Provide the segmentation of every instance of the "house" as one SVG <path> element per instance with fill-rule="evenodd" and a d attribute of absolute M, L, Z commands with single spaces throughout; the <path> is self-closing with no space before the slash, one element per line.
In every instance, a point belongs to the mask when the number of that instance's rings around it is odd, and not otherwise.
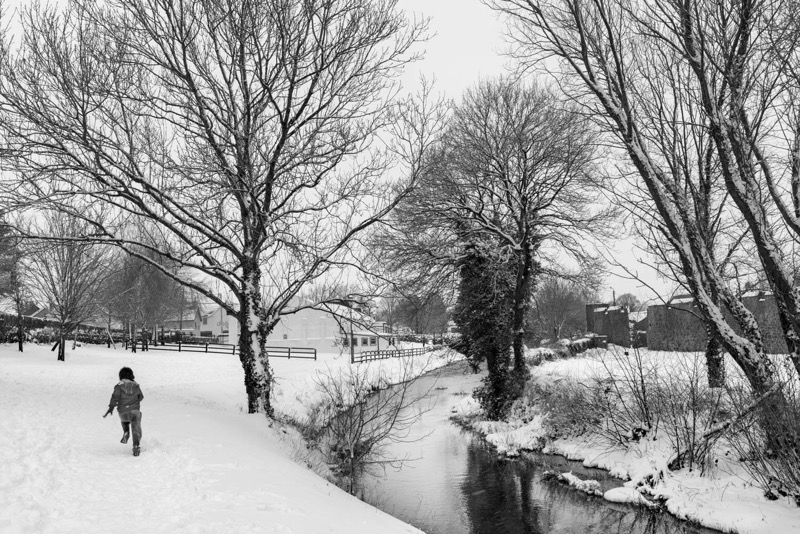
<path fill-rule="evenodd" d="M 368 350 L 383 350 L 389 348 L 402 348 L 387 323 L 374 320 L 356 309 L 352 309 L 345 306 L 331 306 L 326 310 L 306 308 L 282 317 L 268 337 L 267 346 L 282 347 L 313 348 L 322 353 L 362 352 Z M 203 331 L 219 328 L 218 340 L 224 343 L 238 343 L 239 322 L 235 316 L 223 315 L 216 310 L 207 315 L 207 324 L 202 325 Z M 227 322 L 227 333 L 221 331 Z"/>
<path fill-rule="evenodd" d="M 48 321 L 58 321 L 57 317 L 46 307 L 39 307 L 38 305 L 31 303 L 23 310 L 22 315 L 33 319 L 38 319 Z"/>
<path fill-rule="evenodd" d="M 184 310 L 183 313 L 172 317 L 164 321 L 163 327 L 164 331 L 173 332 L 181 332 L 185 335 L 190 335 L 196 337 L 200 336 L 202 321 L 202 315 L 198 307 L 190 310 Z"/>
<path fill-rule="evenodd" d="M 220 306 L 215 307 L 217 308 L 213 308 L 202 315 L 200 330 L 201 337 L 211 337 L 222 343 L 236 343 L 236 340 L 231 341 L 229 334 L 230 328 L 229 324 L 232 318 L 236 322 L 235 317 L 229 317 L 226 310 Z"/>
<path fill-rule="evenodd" d="M 330 306 L 329 311 L 313 309 L 303 309 L 295 313 L 283 316 L 267 339 L 267 345 L 277 347 L 301 347 L 314 348 L 319 352 L 360 352 L 368 350 L 378 350 L 396 346 L 397 342 L 386 323 L 375 321 L 358 310 L 344 306 Z"/>
<path fill-rule="evenodd" d="M 586 304 L 586 315 L 587 331 L 596 334 L 607 337 L 608 342 L 625 347 L 631 347 L 631 326 L 627 307 L 610 304 L 597 303 L 597 304 Z"/>
<path fill-rule="evenodd" d="M 294 313 L 282 316 L 268 337 L 266 344 L 271 347 L 313 348 L 322 353 L 344 353 L 401 348 L 405 348 L 409 343 L 400 343 L 390 325 L 382 321 L 376 321 L 357 309 L 339 305 L 321 309 L 305 308 Z M 226 313 L 222 308 L 216 307 L 201 316 L 199 328 L 203 335 L 213 337 L 220 343 L 238 344 L 239 326 L 237 317 Z"/>
<path fill-rule="evenodd" d="M 101 308 L 97 308 L 90 317 L 82 322 L 82 326 L 103 329 L 109 329 L 113 331 L 123 330 L 123 323 L 117 318 L 109 316 L 108 310 Z"/>

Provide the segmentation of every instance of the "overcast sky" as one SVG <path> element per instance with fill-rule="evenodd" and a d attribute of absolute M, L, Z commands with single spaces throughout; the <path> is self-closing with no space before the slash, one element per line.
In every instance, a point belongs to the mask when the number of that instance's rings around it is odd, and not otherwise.
<path fill-rule="evenodd" d="M 399 7 L 405 11 L 430 17 L 430 29 L 433 36 L 424 46 L 425 58 L 409 67 L 404 83 L 414 87 L 421 74 L 429 78 L 435 77 L 437 89 L 456 100 L 464 89 L 474 84 L 478 79 L 503 75 L 511 60 L 502 54 L 508 49 L 502 24 L 495 12 L 478 0 L 399 0 Z M 659 279 L 651 269 L 638 263 L 630 250 L 630 243 L 621 242 L 614 247 L 613 255 L 639 274 L 649 285 L 655 286 L 664 298 L 668 296 L 671 285 Z M 608 278 L 602 292 L 604 297 L 610 300 L 614 289 L 617 296 L 628 291 L 643 299 L 652 298 L 652 294 L 638 282 L 612 274 Z"/>
<path fill-rule="evenodd" d="M 399 0 L 399 7 L 410 13 L 421 14 L 431 18 L 430 27 L 433 36 L 425 45 L 425 59 L 412 65 L 407 75 L 408 81 L 413 81 L 421 73 L 428 77 L 435 74 L 438 89 L 453 97 L 458 97 L 465 88 L 473 84 L 481 77 L 501 75 L 508 60 L 501 55 L 505 47 L 501 24 L 494 12 L 478 0 Z"/>

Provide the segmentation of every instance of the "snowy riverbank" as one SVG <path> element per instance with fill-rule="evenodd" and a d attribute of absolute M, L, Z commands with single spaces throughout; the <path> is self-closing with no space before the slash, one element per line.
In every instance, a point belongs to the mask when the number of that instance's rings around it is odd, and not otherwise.
<path fill-rule="evenodd" d="M 608 440 L 588 433 L 579 437 L 548 441 L 545 423 L 546 415 L 533 410 L 516 411 L 506 422 L 480 421 L 478 404 L 473 397 L 467 397 L 453 408 L 453 416 L 480 433 L 501 453 L 514 457 L 522 450 L 540 450 L 546 453 L 562 455 L 570 459 L 582 461 L 585 466 L 601 468 L 626 481 L 624 487 L 611 490 L 602 495 L 608 501 L 650 505 L 651 500 L 661 502 L 666 510 L 678 517 L 707 527 L 741 534 L 800 533 L 800 508 L 786 498 L 770 502 L 730 451 L 720 450 L 714 463 L 703 475 L 686 469 L 671 472 L 667 466 L 673 451 L 667 440 L 662 437 L 632 442 L 626 448 L 609 444 Z M 592 376 L 602 369 L 601 354 L 596 350 L 578 357 L 548 362 L 531 368 L 532 379 L 551 384 L 565 379 L 578 380 Z M 673 358 L 682 358 L 680 354 L 649 353 L 642 351 L 643 357 L 652 360 L 657 366 L 670 366 Z M 582 482 L 566 475 L 565 480 L 581 490 Z"/>
<path fill-rule="evenodd" d="M 67 362 L 59 362 L 47 346 L 26 345 L 24 354 L 9 345 L 0 347 L 0 490 L 0 533 L 98 533 L 130 528 L 140 532 L 199 533 L 209 532 L 384 533 L 419 531 L 349 495 L 303 466 L 307 454 L 295 432 L 258 415 L 246 415 L 242 371 L 237 359 L 225 355 L 181 354 L 153 351 L 135 354 L 90 345 L 67 351 Z M 277 381 L 276 410 L 302 418 L 303 406 L 314 399 L 314 376 L 318 370 L 332 370 L 349 365 L 347 355 L 320 355 L 319 360 L 273 360 Z M 121 366 L 131 365 L 144 392 L 142 457 L 132 457 L 129 445 L 120 445 L 121 428 L 117 416 L 102 418 Z M 370 372 L 389 380 L 401 370 L 396 360 L 370 363 Z M 449 363 L 448 357 L 419 358 L 415 369 L 420 372 Z"/>

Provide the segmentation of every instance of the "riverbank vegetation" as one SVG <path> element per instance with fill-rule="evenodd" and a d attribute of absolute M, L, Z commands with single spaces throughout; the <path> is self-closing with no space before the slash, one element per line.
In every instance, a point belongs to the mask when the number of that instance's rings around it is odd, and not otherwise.
<path fill-rule="evenodd" d="M 797 467 L 793 443 L 784 448 L 772 449 L 760 421 L 768 417 L 798 420 L 797 395 L 791 386 L 797 379 L 791 366 L 779 366 L 790 402 L 785 413 L 774 416 L 766 411 L 768 405 L 753 397 L 742 373 L 730 372 L 726 388 L 709 388 L 705 354 L 652 352 L 612 346 L 609 350 L 594 349 L 577 357 L 547 361 L 532 355 L 531 379 L 527 382 L 520 398 L 511 406 L 504 422 L 488 421 L 475 399 L 466 399 L 455 409 L 459 420 L 480 433 L 502 453 L 513 456 L 524 450 L 539 450 L 582 460 L 587 465 L 605 468 L 626 481 L 628 502 L 641 502 L 642 496 L 675 514 L 713 528 L 741 532 L 787 531 L 793 524 L 798 496 Z M 608 500 L 619 500 L 623 495 L 616 491 Z"/>
<path fill-rule="evenodd" d="M 318 370 L 315 380 L 315 401 L 307 405 L 307 417 L 297 425 L 308 443 L 321 453 L 340 487 L 354 495 L 360 495 L 360 481 L 366 472 L 384 469 L 388 466 L 399 468 L 410 458 L 398 458 L 387 452 L 391 444 L 409 440 L 410 428 L 427 410 L 426 400 L 430 392 L 412 393 L 416 379 L 438 366 L 429 354 L 427 362 L 404 358 L 398 359 L 388 369 L 358 365 Z"/>

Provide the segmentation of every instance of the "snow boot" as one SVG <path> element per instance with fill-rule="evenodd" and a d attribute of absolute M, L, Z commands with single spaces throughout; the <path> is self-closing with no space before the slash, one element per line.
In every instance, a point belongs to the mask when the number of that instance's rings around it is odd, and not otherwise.
<path fill-rule="evenodd" d="M 121 440 L 120 443 L 125 444 L 128 442 L 130 436 L 130 432 L 126 430 L 123 435 Z"/>
<path fill-rule="evenodd" d="M 140 446 L 136 445 L 134 445 L 133 448 L 133 456 L 139 456 L 140 454 Z"/>

